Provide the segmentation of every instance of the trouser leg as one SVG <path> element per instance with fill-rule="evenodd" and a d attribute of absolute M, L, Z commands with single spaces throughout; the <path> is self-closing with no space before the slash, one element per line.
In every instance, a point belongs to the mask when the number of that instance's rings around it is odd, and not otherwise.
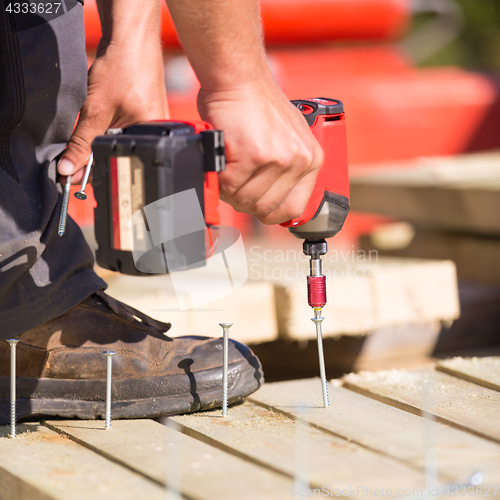
<path fill-rule="evenodd" d="M 0 339 L 24 332 L 62 314 L 98 289 L 105 288 L 106 284 L 93 271 L 93 256 L 77 224 L 69 218 L 64 237 L 57 236 L 58 221 L 63 193 L 56 182 L 56 158 L 64 148 L 70 136 L 77 115 L 86 97 L 87 63 L 84 49 L 83 7 L 76 0 L 62 0 L 52 4 L 51 14 L 6 13 L 6 8 L 11 2 L 2 1 L 2 12 L 0 13 Z M 30 2 L 47 6 L 48 2 Z M 55 6 L 62 1 L 56 15 Z"/>

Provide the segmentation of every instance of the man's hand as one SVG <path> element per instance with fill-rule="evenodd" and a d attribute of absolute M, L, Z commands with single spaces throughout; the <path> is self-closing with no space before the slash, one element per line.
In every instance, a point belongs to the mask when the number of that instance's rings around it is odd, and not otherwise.
<path fill-rule="evenodd" d="M 300 112 L 291 105 L 276 84 L 269 69 L 263 44 L 257 0 L 166 0 L 188 58 L 201 84 L 198 106 L 201 117 L 225 132 L 228 163 L 226 172 L 220 175 L 221 198 L 241 211 L 255 214 L 262 222 L 269 224 L 284 222 L 301 214 L 309 200 L 323 157 L 321 149 Z"/>
<path fill-rule="evenodd" d="M 96 136 L 102 134 L 110 127 L 123 127 L 137 122 L 169 118 L 163 72 L 163 65 L 159 29 L 159 0 L 143 1 L 137 9 L 125 0 L 102 1 L 98 3 L 103 31 L 103 36 L 97 51 L 97 57 L 89 71 L 88 95 L 80 114 L 79 120 L 61 160 L 58 165 L 58 173 L 64 176 L 73 174 L 72 183 L 79 184 L 83 176 L 83 168 L 86 164 L 91 152 L 91 143 Z"/>
<path fill-rule="evenodd" d="M 299 110 L 293 106 L 273 82 L 263 85 L 253 85 L 246 89 L 214 92 L 200 91 L 198 102 L 200 114 L 202 118 L 225 132 L 227 163 L 226 171 L 219 175 L 221 198 L 239 211 L 254 214 L 264 224 L 273 224 L 287 221 L 301 215 L 310 197 L 318 171 L 323 161 L 323 153 Z"/>

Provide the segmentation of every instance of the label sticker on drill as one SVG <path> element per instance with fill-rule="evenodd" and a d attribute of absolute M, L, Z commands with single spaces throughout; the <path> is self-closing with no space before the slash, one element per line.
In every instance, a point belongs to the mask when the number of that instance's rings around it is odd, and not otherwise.
<path fill-rule="evenodd" d="M 144 187 L 144 168 L 143 164 L 137 156 L 125 157 L 111 157 L 110 162 L 112 209 L 112 236 L 113 248 L 125 251 L 132 251 L 132 241 L 143 241 L 146 237 L 144 226 L 141 224 L 129 228 L 129 221 L 134 213 L 143 209 L 145 200 Z M 134 233 L 132 236 L 131 229 Z"/>

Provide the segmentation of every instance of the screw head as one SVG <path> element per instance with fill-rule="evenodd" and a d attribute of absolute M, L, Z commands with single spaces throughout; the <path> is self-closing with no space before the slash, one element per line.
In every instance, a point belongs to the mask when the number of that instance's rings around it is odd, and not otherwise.
<path fill-rule="evenodd" d="M 229 328 L 234 324 L 230 323 L 219 323 L 219 325 L 223 328 Z"/>
<path fill-rule="evenodd" d="M 86 200 L 87 198 L 87 196 L 84 191 L 77 191 L 79 192 L 75 192 L 74 195 L 77 199 L 82 200 Z"/>
<path fill-rule="evenodd" d="M 108 358 L 112 358 L 111 357 L 116 354 L 116 351 L 111 350 L 107 350 L 102 353 Z"/>
<path fill-rule="evenodd" d="M 325 318 L 323 317 L 319 317 L 321 318 L 311 318 L 312 321 L 316 324 L 321 324 Z"/>
<path fill-rule="evenodd" d="M 6 339 L 7 342 L 12 346 L 18 345 L 16 344 L 21 340 L 19 339 L 12 338 L 10 339 Z"/>

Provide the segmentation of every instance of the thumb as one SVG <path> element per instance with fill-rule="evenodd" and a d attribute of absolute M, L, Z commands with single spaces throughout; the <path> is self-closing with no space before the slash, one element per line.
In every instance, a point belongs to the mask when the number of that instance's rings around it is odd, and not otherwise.
<path fill-rule="evenodd" d="M 57 166 L 58 173 L 63 176 L 74 175 L 72 183 L 77 184 L 83 177 L 84 172 L 83 168 L 87 163 L 91 153 L 91 144 L 95 137 L 104 133 L 108 127 L 110 121 L 106 117 L 89 115 L 84 104 L 77 124 L 69 140 L 66 148 Z"/>

